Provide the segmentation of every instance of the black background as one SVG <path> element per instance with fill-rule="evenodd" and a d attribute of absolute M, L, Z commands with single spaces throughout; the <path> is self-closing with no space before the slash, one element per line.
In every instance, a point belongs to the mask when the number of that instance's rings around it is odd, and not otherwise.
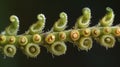
<path fill-rule="evenodd" d="M 36 19 L 37 14 L 41 13 L 45 14 L 46 18 L 46 25 L 44 31 L 49 31 L 52 26 L 54 23 L 59 17 L 59 13 L 64 11 L 65 12 L 68 14 L 68 28 L 66 29 L 71 29 L 74 25 L 76 21 L 76 20 L 81 14 L 81 12 L 82 8 L 87 7 L 89 7 L 90 8 L 92 13 L 92 17 L 90 26 L 92 26 L 96 25 L 101 18 L 105 15 L 106 11 L 106 7 L 110 7 L 114 10 L 115 14 L 115 20 L 113 25 L 119 24 L 120 20 L 120 4 L 119 0 L 58 0 L 60 1 L 56 0 L 22 0 L 3 0 L 5 1 L 0 0 L 0 29 L 1 29 L 0 31 L 4 30 L 4 29 L 10 22 L 9 20 L 9 16 L 14 14 L 18 16 L 20 20 L 20 27 L 19 34 L 21 34 L 25 32 L 29 27 L 32 24 L 36 21 L 37 21 L 37 17 Z M 67 42 L 67 49 L 68 49 L 65 55 L 59 56 L 54 56 L 54 57 L 49 53 L 47 51 L 44 47 L 41 47 L 41 53 L 38 57 L 33 59 L 31 58 L 26 57 L 22 52 L 23 51 L 18 50 L 17 53 L 14 58 L 10 58 L 6 57 L 6 59 L 1 53 L 0 56 L 0 67 L 41 67 L 50 66 L 48 67 L 55 66 L 70 66 L 89 67 L 120 67 L 120 45 L 118 41 L 116 42 L 115 47 L 107 50 L 99 44 L 94 41 L 93 46 L 93 48 L 89 51 L 88 52 L 84 51 L 78 51 L 77 47 L 72 45 L 74 45 L 74 44 Z"/>

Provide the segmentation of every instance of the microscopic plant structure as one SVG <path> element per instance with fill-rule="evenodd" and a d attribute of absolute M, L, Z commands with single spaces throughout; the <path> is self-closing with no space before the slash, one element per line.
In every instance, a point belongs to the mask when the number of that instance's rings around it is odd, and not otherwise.
<path fill-rule="evenodd" d="M 114 19 L 114 15 L 115 17 L 114 11 L 109 7 L 106 8 L 106 13 L 104 17 L 100 19 L 99 23 L 97 25 L 90 27 L 91 15 L 91 10 L 87 7 L 86 7 L 82 9 L 82 14 L 77 20 L 73 28 L 71 29 L 65 30 L 67 26 L 68 20 L 67 14 L 65 12 L 61 12 L 59 16 L 60 17 L 54 24 L 50 31 L 46 32 L 43 32 L 44 26 L 45 28 L 46 19 L 44 14 L 38 14 L 37 18 L 38 20 L 36 23 L 32 24 L 26 32 L 22 34 L 18 35 L 19 25 L 19 21 L 18 17 L 14 15 L 10 16 L 10 20 L 12 23 L 7 27 L 5 29 L 0 35 L 0 49 L 2 54 L 9 57 L 14 57 L 17 51 L 17 49 L 21 49 L 25 55 L 32 58 L 36 58 L 40 53 L 41 51 L 40 47 L 42 46 L 46 48 L 51 54 L 58 56 L 65 54 L 67 50 L 67 44 L 66 46 L 65 42 L 71 42 L 75 44 L 80 50 L 84 50 L 87 51 L 91 49 L 93 44 L 93 39 L 97 41 L 102 46 L 106 48 L 112 48 L 115 46 L 115 42 L 116 42 L 115 38 L 119 40 L 118 41 L 120 40 L 120 25 L 112 26 Z"/>

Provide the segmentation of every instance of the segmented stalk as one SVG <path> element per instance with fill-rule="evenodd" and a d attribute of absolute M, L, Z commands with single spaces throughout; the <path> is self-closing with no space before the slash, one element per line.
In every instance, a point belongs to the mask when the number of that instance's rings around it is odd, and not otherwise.
<path fill-rule="evenodd" d="M 74 44 L 76 46 L 81 50 L 83 50 L 87 51 L 93 48 L 92 44 L 93 46 L 93 39 L 99 43 L 102 46 L 106 48 L 112 48 L 115 46 L 116 38 L 120 41 L 120 25 L 112 26 L 114 19 L 114 15 L 115 17 L 113 10 L 109 7 L 106 8 L 107 13 L 105 15 L 100 21 L 99 19 L 99 23 L 95 26 L 90 27 L 89 25 L 91 20 L 91 11 L 88 7 L 84 7 L 82 11 L 83 16 L 82 14 L 77 20 L 75 24 L 74 28 L 66 30 L 65 29 L 67 26 L 68 21 L 68 17 L 66 13 L 65 12 L 61 12 L 59 17 L 61 18 L 57 20 L 50 31 L 46 32 L 42 32 L 45 26 L 46 20 L 44 14 L 39 14 L 37 17 L 38 21 L 29 27 L 28 31 L 22 34 L 18 35 L 17 33 L 19 29 L 19 21 L 17 16 L 13 15 L 10 17 L 10 21 L 13 22 L 7 27 L 6 27 L 5 31 L 3 31 L 0 35 L 0 49 L 4 55 L 10 57 L 14 57 L 18 48 L 22 50 L 24 54 L 28 57 L 35 58 L 39 55 L 41 51 L 40 48 L 41 46 L 46 48 L 51 54 L 58 56 L 66 54 L 68 44 L 67 46 L 65 43 L 66 42 L 70 42 Z"/>

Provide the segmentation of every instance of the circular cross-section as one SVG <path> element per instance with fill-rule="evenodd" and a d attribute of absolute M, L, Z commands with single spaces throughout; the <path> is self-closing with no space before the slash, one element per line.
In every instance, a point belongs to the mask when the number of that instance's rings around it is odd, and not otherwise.
<path fill-rule="evenodd" d="M 92 48 L 92 44 L 93 44 L 92 38 L 88 37 L 82 37 L 79 42 L 78 47 L 79 48 L 82 50 L 86 50 L 87 51 L 91 49 Z"/>
<path fill-rule="evenodd" d="M 111 28 L 109 27 L 104 27 L 102 31 L 103 31 L 103 34 L 110 34 L 111 32 Z"/>
<path fill-rule="evenodd" d="M 62 55 L 66 53 L 67 48 L 64 42 L 56 42 L 52 44 L 50 48 L 50 52 L 55 55 L 58 56 Z"/>
<path fill-rule="evenodd" d="M 94 37 L 98 37 L 100 34 L 100 30 L 96 28 L 93 28 L 92 31 L 92 36 Z"/>
<path fill-rule="evenodd" d="M 2 44 L 6 42 L 6 36 L 4 35 L 0 35 L 0 43 Z"/>
<path fill-rule="evenodd" d="M 80 35 L 79 31 L 77 30 L 73 30 L 70 32 L 70 36 L 73 41 L 75 41 L 79 39 Z"/>
<path fill-rule="evenodd" d="M 100 41 L 101 45 L 107 48 L 111 48 L 114 47 L 115 43 L 115 38 L 111 35 L 104 35 L 100 37 Z"/>
<path fill-rule="evenodd" d="M 115 36 L 120 36 L 120 27 L 116 27 L 118 28 L 115 28 L 113 33 L 114 33 Z"/>
<path fill-rule="evenodd" d="M 19 44 L 22 46 L 26 45 L 28 42 L 28 40 L 26 36 L 20 36 L 19 39 Z"/>
<path fill-rule="evenodd" d="M 29 57 L 34 58 L 38 56 L 40 52 L 40 48 L 39 45 L 31 43 L 29 45 L 28 43 L 25 47 L 25 54 Z"/>
<path fill-rule="evenodd" d="M 65 40 L 66 38 L 66 33 L 64 32 L 60 32 L 59 35 L 59 39 L 61 40 Z"/>
<path fill-rule="evenodd" d="M 6 45 L 3 50 L 4 54 L 9 57 L 14 57 L 14 56 L 16 53 L 16 47 L 13 45 Z"/>
<path fill-rule="evenodd" d="M 17 39 L 13 36 L 10 36 L 8 41 L 10 44 L 14 44 L 16 40 Z"/>
<path fill-rule="evenodd" d="M 33 37 L 33 42 L 36 43 L 40 43 L 41 41 L 41 36 L 38 34 L 34 34 Z"/>
<path fill-rule="evenodd" d="M 45 39 L 45 40 L 48 44 L 52 44 L 55 40 L 55 35 L 51 34 L 48 34 Z"/>
<path fill-rule="evenodd" d="M 83 36 L 90 36 L 91 32 L 91 30 L 87 28 L 85 29 L 83 29 L 82 32 Z"/>

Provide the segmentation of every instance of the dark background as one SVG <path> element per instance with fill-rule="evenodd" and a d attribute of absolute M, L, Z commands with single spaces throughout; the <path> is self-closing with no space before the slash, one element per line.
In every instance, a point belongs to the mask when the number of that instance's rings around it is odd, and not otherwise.
<path fill-rule="evenodd" d="M 44 30 L 46 31 L 50 30 L 50 29 L 54 23 L 59 17 L 59 13 L 63 11 L 67 13 L 68 15 L 68 21 L 69 21 L 67 30 L 68 29 L 72 28 L 75 23 L 77 18 L 81 15 L 81 12 L 82 8 L 87 7 L 89 7 L 90 8 L 92 13 L 91 26 L 93 26 L 97 24 L 100 18 L 101 19 L 103 17 L 106 12 L 105 9 L 106 7 L 110 7 L 114 10 L 115 14 L 115 20 L 113 25 L 119 24 L 120 20 L 120 4 L 119 0 L 58 0 L 35 0 L 0 0 L 0 31 L 3 31 L 7 25 L 8 26 L 10 24 L 9 17 L 10 15 L 14 15 L 13 14 L 18 16 L 20 20 L 20 27 L 19 34 L 24 33 L 29 27 L 32 24 L 37 20 L 36 18 L 37 14 L 41 13 L 45 14 L 46 18 L 47 18 L 46 22 L 46 26 Z M 84 51 L 78 51 L 77 47 L 75 45 L 75 47 L 73 46 L 74 44 L 68 42 L 66 43 L 68 48 L 68 49 L 65 55 L 59 56 L 54 56 L 54 57 L 49 53 L 47 51 L 44 47 L 41 47 L 41 53 L 38 57 L 33 59 L 31 58 L 26 57 L 22 52 L 23 51 L 18 50 L 17 53 L 14 58 L 10 58 L 6 57 L 6 59 L 1 53 L 0 56 L 0 67 L 41 67 L 50 66 L 48 67 L 55 66 L 70 66 L 89 67 L 120 67 L 120 45 L 118 41 L 116 42 L 115 47 L 110 49 L 106 50 L 106 48 L 100 46 L 100 44 L 99 44 L 94 41 L 93 46 L 93 48 L 89 51 L 88 52 Z"/>

